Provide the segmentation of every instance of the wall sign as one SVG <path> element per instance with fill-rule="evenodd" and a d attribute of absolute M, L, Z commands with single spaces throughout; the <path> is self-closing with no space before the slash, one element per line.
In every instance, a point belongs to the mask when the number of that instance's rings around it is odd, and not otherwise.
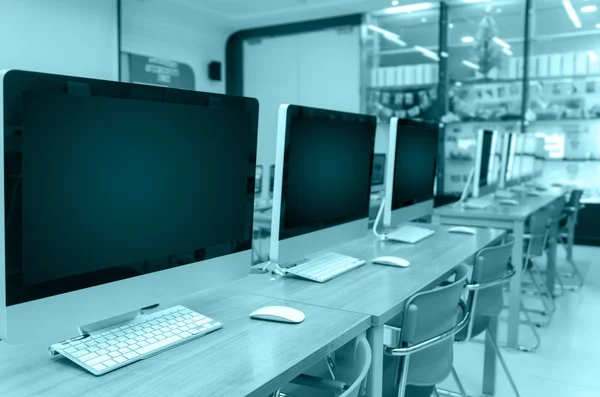
<path fill-rule="evenodd" d="M 134 54 L 128 54 L 129 70 L 129 81 L 134 83 L 145 84 L 169 87 L 182 89 L 195 90 L 195 77 L 191 66 L 183 63 L 151 57 Z"/>

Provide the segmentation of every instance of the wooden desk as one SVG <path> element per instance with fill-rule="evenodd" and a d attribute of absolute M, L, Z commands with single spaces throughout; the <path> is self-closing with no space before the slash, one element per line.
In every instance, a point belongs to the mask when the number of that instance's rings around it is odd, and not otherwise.
<path fill-rule="evenodd" d="M 553 204 L 565 195 L 566 191 L 559 189 L 545 191 L 538 197 L 532 197 L 521 194 L 516 194 L 515 199 L 520 202 L 518 206 L 507 206 L 496 203 L 489 207 L 481 210 L 464 208 L 461 204 L 455 203 L 436 208 L 433 217 L 433 223 L 440 224 L 483 226 L 512 230 L 515 238 L 515 243 L 513 249 L 512 259 L 516 266 L 516 274 L 511 280 L 507 344 L 509 348 L 518 349 L 521 300 L 521 291 L 523 255 L 525 224 L 531 215 L 540 210 Z M 549 291 L 554 291 L 556 268 L 556 235 L 549 242 L 548 259 L 547 284 Z M 486 196 L 490 201 L 494 201 L 494 197 Z M 559 229 L 557 224 L 555 232 Z"/>
<path fill-rule="evenodd" d="M 12 346 L 0 341 L 0 397 L 25 396 L 65 397 L 74 396 L 145 396 L 207 396 L 265 397 L 368 329 L 370 322 L 369 316 L 257 296 L 238 294 L 218 289 L 205 291 L 178 303 L 221 321 L 224 325 L 223 329 L 171 350 L 99 377 L 93 376 L 63 357 L 49 358 L 46 347 L 56 340 L 40 341 L 26 345 Z M 279 304 L 295 307 L 303 311 L 307 317 L 303 323 L 295 325 L 252 320 L 248 316 L 250 312 L 260 307 Z"/>
<path fill-rule="evenodd" d="M 436 285 L 448 275 L 454 267 L 463 262 L 468 262 L 479 250 L 502 239 L 505 235 L 505 231 L 490 229 L 478 229 L 476 236 L 448 233 L 448 227 L 423 224 L 417 225 L 437 230 L 434 235 L 414 245 L 391 242 L 382 242 L 376 239 L 370 234 L 361 239 L 327 250 L 367 260 L 367 264 L 346 274 L 322 284 L 294 278 L 281 278 L 271 283 L 271 275 L 254 275 L 223 286 L 237 292 L 242 292 L 370 315 L 373 327 L 368 331 L 367 335 L 373 351 L 373 362 L 369 376 L 369 396 L 378 397 L 382 395 L 383 367 L 383 325 L 402 313 L 406 300 L 414 294 L 432 285 Z M 403 257 L 412 263 L 408 268 L 401 268 L 371 264 L 369 260 L 386 255 Z M 488 377 L 494 376 L 488 372 Z"/>

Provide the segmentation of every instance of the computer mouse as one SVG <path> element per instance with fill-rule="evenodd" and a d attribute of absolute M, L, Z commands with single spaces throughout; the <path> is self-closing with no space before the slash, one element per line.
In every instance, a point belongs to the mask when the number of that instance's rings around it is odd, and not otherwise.
<path fill-rule="evenodd" d="M 452 233 L 458 233 L 465 234 L 474 235 L 477 233 L 476 229 L 468 227 L 460 226 L 456 226 L 458 227 L 453 227 L 449 229 L 449 232 Z"/>
<path fill-rule="evenodd" d="M 290 307 L 280 306 L 266 306 L 268 307 L 263 307 L 256 310 L 250 314 L 250 317 L 254 319 L 278 322 L 287 323 L 300 323 L 305 320 L 305 314 L 301 311 Z"/>
<path fill-rule="evenodd" d="M 399 257 L 385 256 L 373 259 L 372 262 L 374 264 L 385 265 L 389 266 L 402 267 L 408 267 L 411 263 L 407 260 Z"/>
<path fill-rule="evenodd" d="M 499 191 L 495 193 L 495 197 L 499 199 L 507 199 L 512 198 L 515 196 L 514 193 L 507 191 Z"/>
<path fill-rule="evenodd" d="M 503 205 L 512 206 L 518 206 L 519 204 L 519 202 L 515 200 L 509 199 L 502 199 L 504 200 L 499 200 L 499 204 Z"/>

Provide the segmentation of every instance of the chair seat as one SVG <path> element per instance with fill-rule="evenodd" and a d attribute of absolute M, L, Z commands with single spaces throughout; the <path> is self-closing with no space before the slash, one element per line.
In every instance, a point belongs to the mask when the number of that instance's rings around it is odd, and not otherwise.
<path fill-rule="evenodd" d="M 484 332 L 487 328 L 490 320 L 490 316 L 479 315 L 471 319 L 472 323 L 472 330 L 471 339 L 479 335 Z M 455 336 L 455 341 L 459 342 L 463 342 L 466 340 L 468 333 L 468 326 Z"/>

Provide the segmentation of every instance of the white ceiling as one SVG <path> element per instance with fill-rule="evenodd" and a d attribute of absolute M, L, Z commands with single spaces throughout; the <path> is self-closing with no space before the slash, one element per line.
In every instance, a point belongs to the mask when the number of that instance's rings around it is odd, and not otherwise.
<path fill-rule="evenodd" d="M 221 24 L 225 27 L 236 30 L 323 18 L 373 11 L 390 6 L 391 0 L 166 0 L 189 8 L 198 12 L 210 15 L 214 22 Z"/>

